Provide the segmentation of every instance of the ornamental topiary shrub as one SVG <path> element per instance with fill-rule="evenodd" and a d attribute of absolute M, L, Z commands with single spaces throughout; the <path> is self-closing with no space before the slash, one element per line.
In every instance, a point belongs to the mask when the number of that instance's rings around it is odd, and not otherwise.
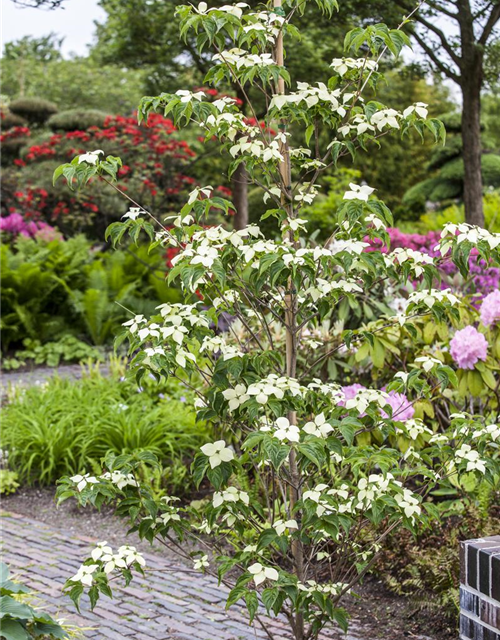
<path fill-rule="evenodd" d="M 56 114 L 50 117 L 46 125 L 53 131 L 77 131 L 86 130 L 92 127 L 96 127 L 103 128 L 106 121 L 110 115 L 102 111 L 90 109 L 71 109 Z"/>
<path fill-rule="evenodd" d="M 54 114 L 58 111 L 57 105 L 41 98 L 20 98 L 9 103 L 9 110 L 14 114 L 24 119 L 32 125 L 39 126 L 43 124 Z"/>

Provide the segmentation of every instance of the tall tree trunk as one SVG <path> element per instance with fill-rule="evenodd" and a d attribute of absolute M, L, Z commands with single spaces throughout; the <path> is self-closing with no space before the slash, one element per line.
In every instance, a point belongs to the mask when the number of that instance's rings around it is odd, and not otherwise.
<path fill-rule="evenodd" d="M 235 230 L 239 230 L 244 229 L 247 225 L 249 220 L 248 197 L 248 181 L 245 163 L 240 163 L 231 178 L 232 184 L 232 189 L 233 195 L 232 199 L 235 206 L 235 212 L 233 224 Z"/>
<path fill-rule="evenodd" d="M 483 79 L 483 63 L 484 49 L 476 41 L 474 30 L 474 16 L 470 0 L 456 0 L 458 21 L 460 26 L 461 44 L 460 84 L 463 98 L 462 125 L 462 132 L 464 171 L 464 198 L 465 218 L 468 223 L 484 227 L 484 217 L 482 199 L 481 142 L 480 118 L 481 104 L 481 90 Z"/>
<path fill-rule="evenodd" d="M 484 218 L 482 197 L 483 193 L 483 188 L 481 168 L 481 130 L 480 121 L 481 99 L 481 73 L 482 65 L 470 65 L 469 70 L 465 69 L 462 78 L 463 109 L 462 116 L 462 133 L 464 168 L 464 198 L 465 218 L 468 223 L 484 227 Z"/>

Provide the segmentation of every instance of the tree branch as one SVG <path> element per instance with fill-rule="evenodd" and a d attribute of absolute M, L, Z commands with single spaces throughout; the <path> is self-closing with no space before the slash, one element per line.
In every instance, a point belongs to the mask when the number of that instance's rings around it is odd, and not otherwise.
<path fill-rule="evenodd" d="M 437 54 L 425 41 L 416 31 L 412 35 L 431 60 L 436 66 L 439 69 L 449 78 L 458 84 L 460 84 L 461 80 L 460 76 L 444 63 L 442 61 Z"/>
<path fill-rule="evenodd" d="M 481 35 L 478 41 L 481 46 L 486 46 L 488 39 L 492 32 L 496 24 L 500 19 L 500 3 L 497 3 L 493 8 L 491 13 L 488 19 Z"/>

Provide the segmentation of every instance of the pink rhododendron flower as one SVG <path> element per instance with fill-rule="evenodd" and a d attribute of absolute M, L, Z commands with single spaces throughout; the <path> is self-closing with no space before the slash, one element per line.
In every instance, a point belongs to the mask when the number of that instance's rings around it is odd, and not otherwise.
<path fill-rule="evenodd" d="M 392 407 L 392 419 L 399 421 L 405 421 L 413 418 L 415 411 L 412 405 L 405 394 L 393 390 L 389 392 L 388 404 Z M 388 414 L 383 411 L 380 413 L 384 418 L 388 418 Z"/>
<path fill-rule="evenodd" d="M 485 336 L 472 326 L 468 326 L 463 329 L 456 332 L 450 343 L 450 353 L 455 362 L 460 368 L 472 370 L 479 360 L 485 361 L 487 357 L 488 344 Z"/>
<path fill-rule="evenodd" d="M 489 294 L 484 298 L 480 308 L 480 313 L 481 321 L 485 327 L 500 321 L 500 290 L 496 290 Z"/>
<path fill-rule="evenodd" d="M 347 386 L 343 386 L 341 389 L 345 396 L 345 400 L 338 403 L 340 406 L 344 406 L 347 401 L 354 398 L 358 392 L 358 391 L 366 389 L 366 387 L 360 384 L 356 384 L 349 385 Z"/>

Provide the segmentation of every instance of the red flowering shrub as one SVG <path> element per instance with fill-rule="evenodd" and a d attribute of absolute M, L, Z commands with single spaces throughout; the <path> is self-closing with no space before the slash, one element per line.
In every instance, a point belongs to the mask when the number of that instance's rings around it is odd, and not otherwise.
<path fill-rule="evenodd" d="M 52 175 L 55 167 L 79 154 L 97 149 L 122 158 L 123 166 L 120 172 L 120 188 L 147 209 L 151 208 L 159 218 L 176 211 L 185 198 L 185 191 L 190 190 L 195 180 L 185 174 L 196 155 L 187 142 L 181 139 L 170 120 L 158 114 L 149 119 L 148 125 L 139 126 L 135 117 L 112 116 L 107 118 L 102 128 L 93 126 L 85 130 L 32 136 L 28 127 L 15 127 L 2 135 L 2 141 L 24 140 L 18 158 L 9 159 L 2 185 L 2 214 L 20 213 L 27 220 L 42 220 L 56 225 L 64 232 L 84 231 L 94 237 L 101 237 L 106 226 L 123 215 L 127 210 L 122 198 L 111 189 L 91 188 L 83 193 L 70 193 L 62 184 L 52 187 Z"/>

